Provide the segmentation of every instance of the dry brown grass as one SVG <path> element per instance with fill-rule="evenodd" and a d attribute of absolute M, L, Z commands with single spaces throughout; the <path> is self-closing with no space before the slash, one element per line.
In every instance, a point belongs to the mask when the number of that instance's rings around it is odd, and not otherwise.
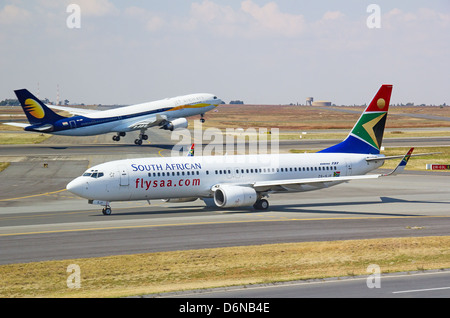
<path fill-rule="evenodd" d="M 450 237 L 417 237 L 324 242 L 293 243 L 169 252 L 70 260 L 7 265 L 0 266 L 0 297 L 112 297 L 166 292 L 190 289 L 304 279 L 359 275 L 369 275 L 366 271 L 368 265 L 377 263 L 383 273 L 390 272 L 450 268 Z M 81 270 L 81 289 L 68 289 L 66 282 L 70 274 L 66 272 L 68 264 L 78 264 Z"/>
<path fill-rule="evenodd" d="M 321 108 L 309 106 L 269 105 L 234 105 L 221 105 L 217 107 L 217 112 L 213 111 L 207 113 L 204 128 L 215 127 L 220 129 L 231 128 L 242 128 L 244 129 L 252 127 L 257 128 L 277 128 L 287 130 L 338 129 L 351 129 L 363 111 L 365 107 L 339 107 Z M 450 117 L 450 107 L 415 107 L 391 106 L 389 111 L 392 115 L 388 117 L 386 128 L 437 127 L 450 127 L 450 121 L 442 121 L 425 119 L 402 116 L 396 116 L 393 114 L 426 114 L 436 116 Z M 347 113 L 339 110 L 349 110 L 357 112 L 355 113 Z M 191 121 L 198 118 L 190 118 Z"/>

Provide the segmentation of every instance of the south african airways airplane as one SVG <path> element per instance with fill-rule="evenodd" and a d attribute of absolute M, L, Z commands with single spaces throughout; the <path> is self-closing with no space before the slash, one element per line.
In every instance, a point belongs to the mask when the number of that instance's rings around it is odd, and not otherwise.
<path fill-rule="evenodd" d="M 88 199 L 88 203 L 103 205 L 103 214 L 107 215 L 111 214 L 110 201 L 124 201 L 162 199 L 171 202 L 186 202 L 201 199 L 209 206 L 224 208 L 245 207 L 251 206 L 259 210 L 266 210 L 270 205 L 265 198 L 274 193 L 299 192 L 323 189 L 348 181 L 383 177 L 397 174 L 403 170 L 412 153 L 413 147 L 404 155 L 387 157 L 379 154 L 393 85 L 382 85 L 370 104 L 365 110 L 345 140 L 333 146 L 315 153 L 295 154 L 228 155 L 224 156 L 195 156 L 160 158 L 143 158 L 112 161 L 94 166 L 67 185 L 67 190 L 81 197 Z M 399 164 L 390 174 L 365 174 L 383 165 L 386 159 L 401 159 Z"/>
<path fill-rule="evenodd" d="M 163 129 L 172 131 L 176 129 L 187 128 L 188 124 L 186 117 L 197 115 L 201 115 L 201 121 L 204 122 L 203 114 L 216 107 L 223 102 L 213 94 L 192 94 L 150 102 L 111 109 L 101 111 L 50 105 L 46 105 L 26 89 L 14 91 L 20 102 L 30 124 L 16 123 L 5 123 L 9 125 L 25 128 L 24 130 L 58 135 L 77 136 L 88 136 L 116 132 L 113 137 L 113 141 L 118 141 L 129 131 L 140 130 L 139 138 L 135 140 L 135 144 L 141 145 L 143 140 L 147 140 L 146 130 L 151 127 L 158 126 Z M 50 108 L 68 111 L 76 116 L 70 117 L 64 117 L 55 113 Z"/>

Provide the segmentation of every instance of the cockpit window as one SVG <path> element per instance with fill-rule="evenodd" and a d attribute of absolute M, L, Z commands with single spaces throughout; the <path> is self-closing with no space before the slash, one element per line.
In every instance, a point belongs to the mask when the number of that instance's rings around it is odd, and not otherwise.
<path fill-rule="evenodd" d="M 217 96 L 214 96 L 213 99 L 217 99 Z"/>
<path fill-rule="evenodd" d="M 88 173 L 88 171 L 83 174 L 84 177 L 98 178 L 100 178 L 104 176 L 104 173 L 102 172 L 98 172 L 98 170 L 93 170 L 89 171 Z"/>

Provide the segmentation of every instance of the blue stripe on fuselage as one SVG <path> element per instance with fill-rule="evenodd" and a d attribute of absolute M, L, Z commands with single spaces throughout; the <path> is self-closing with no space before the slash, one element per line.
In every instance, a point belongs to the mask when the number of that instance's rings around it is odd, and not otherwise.
<path fill-rule="evenodd" d="M 63 119 L 58 121 L 53 124 L 54 128 L 52 132 L 60 132 L 76 128 L 90 127 L 92 126 L 114 122 L 133 118 L 138 117 L 164 112 L 169 110 L 174 107 L 167 107 L 150 111 L 132 114 L 120 116 L 100 118 L 91 118 L 83 116 L 75 116 Z M 76 127 L 73 126 L 75 122 Z"/>

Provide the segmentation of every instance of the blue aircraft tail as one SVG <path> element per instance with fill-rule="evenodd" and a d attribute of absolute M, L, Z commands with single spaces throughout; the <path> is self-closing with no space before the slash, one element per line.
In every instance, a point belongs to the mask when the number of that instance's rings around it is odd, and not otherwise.
<path fill-rule="evenodd" d="M 66 117 L 61 116 L 57 114 L 49 108 L 36 97 L 26 89 L 21 89 L 14 91 L 31 125 L 37 125 L 52 124 L 57 121 Z"/>

